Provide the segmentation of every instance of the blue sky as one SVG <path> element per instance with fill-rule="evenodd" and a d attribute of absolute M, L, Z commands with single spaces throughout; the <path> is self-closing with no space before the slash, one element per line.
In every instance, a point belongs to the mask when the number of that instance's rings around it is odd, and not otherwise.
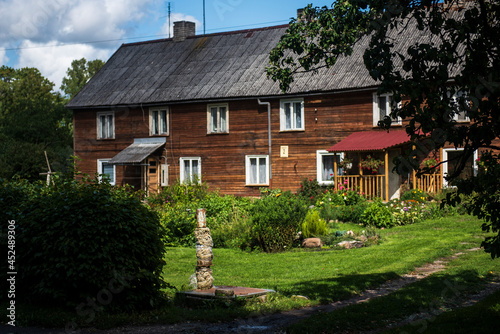
<path fill-rule="evenodd" d="M 84 57 L 88 60 L 99 58 L 106 61 L 121 44 L 168 37 L 169 33 L 168 14 L 168 2 L 171 10 L 171 23 L 182 20 L 195 21 L 197 34 L 203 34 L 203 0 L 174 0 L 170 1 L 148 0 L 0 0 L 0 65 L 6 65 L 14 68 L 35 67 L 46 77 L 54 83 L 57 91 L 72 60 Z M 298 8 L 302 8 L 311 3 L 315 6 L 330 6 L 333 1 L 290 0 L 205 0 L 205 28 L 207 34 L 219 32 L 255 28 L 289 23 L 291 17 L 295 17 Z"/>

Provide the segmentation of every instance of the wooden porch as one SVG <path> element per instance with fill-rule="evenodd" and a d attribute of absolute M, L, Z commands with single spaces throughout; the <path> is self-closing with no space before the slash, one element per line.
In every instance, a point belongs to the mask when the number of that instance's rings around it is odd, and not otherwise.
<path fill-rule="evenodd" d="M 368 199 L 380 198 L 384 201 L 390 200 L 387 186 L 386 185 L 388 178 L 386 175 L 338 175 L 334 177 L 334 188 L 337 190 L 343 190 L 348 189 L 357 191 L 364 197 Z M 412 189 L 419 189 L 427 193 L 438 193 L 442 191 L 443 185 L 443 175 L 439 172 L 434 174 L 424 174 L 419 177 L 414 175 L 411 183 L 412 185 Z"/>
<path fill-rule="evenodd" d="M 333 170 L 333 174 L 331 180 L 335 189 L 340 190 L 348 189 L 356 191 L 360 194 L 368 199 L 380 198 L 384 201 L 388 201 L 392 198 L 399 198 L 400 190 L 402 184 L 408 184 L 411 189 L 419 189 L 427 193 L 437 193 L 443 190 L 443 168 L 439 168 L 438 172 L 430 174 L 425 174 L 419 175 L 414 171 L 408 175 L 401 176 L 392 172 L 394 165 L 393 160 L 404 147 L 408 147 L 411 143 L 410 139 L 405 131 L 398 131 L 389 132 L 373 131 L 360 132 L 354 133 L 327 150 L 335 154 Z M 384 164 L 378 169 L 371 170 L 375 174 L 364 175 L 362 165 L 362 153 L 365 154 L 368 152 L 378 154 L 379 158 Z M 342 175 L 346 172 L 338 169 L 337 158 L 338 154 L 347 154 L 355 161 L 350 168 L 352 168 L 353 175 Z M 443 161 L 443 153 L 441 148 L 439 154 L 440 161 Z"/>

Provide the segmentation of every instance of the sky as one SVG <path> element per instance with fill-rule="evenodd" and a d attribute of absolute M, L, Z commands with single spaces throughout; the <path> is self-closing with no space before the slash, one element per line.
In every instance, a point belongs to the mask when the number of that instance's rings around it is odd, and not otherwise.
<path fill-rule="evenodd" d="M 59 90 L 63 78 L 72 61 L 83 57 L 88 60 L 99 59 L 106 61 L 122 44 L 155 39 L 166 38 L 173 35 L 172 30 L 173 22 L 185 20 L 196 22 L 196 34 L 213 33 L 270 26 L 289 23 L 291 17 L 295 17 L 298 8 L 302 8 L 311 3 L 315 6 L 331 6 L 332 0 L 205 0 L 205 12 L 203 8 L 204 0 L 173 0 L 169 1 L 151 0 L 0 0 L 0 64 L 14 68 L 35 67 L 47 78 L 55 84 L 54 90 Z M 168 12 L 170 3 L 170 25 Z"/>

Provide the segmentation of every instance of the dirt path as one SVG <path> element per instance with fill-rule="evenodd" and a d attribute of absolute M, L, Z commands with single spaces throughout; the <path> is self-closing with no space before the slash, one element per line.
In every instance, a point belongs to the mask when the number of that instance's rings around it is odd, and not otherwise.
<path fill-rule="evenodd" d="M 270 315 L 251 317 L 247 319 L 239 319 L 229 322 L 219 323 L 187 322 L 169 325 L 133 326 L 120 327 L 110 330 L 88 330 L 80 331 L 81 334 L 119 334 L 123 333 L 134 334 L 159 334 L 168 333 L 193 334 L 246 333 L 250 334 L 261 333 L 284 333 L 283 328 L 321 312 L 331 312 L 347 306 L 364 302 L 371 299 L 387 295 L 434 273 L 444 270 L 447 263 L 465 253 L 457 253 L 451 257 L 441 258 L 417 268 L 412 272 L 394 280 L 386 282 L 377 288 L 364 291 L 361 295 L 329 304 L 304 308 Z M 500 283 L 494 281 L 490 286 L 479 293 L 456 302 L 457 307 L 465 307 L 473 304 L 500 288 Z M 4 327 L 0 326 L 0 333 L 53 334 L 66 333 L 61 331 L 34 329 L 20 329 L 10 332 L 4 332 Z M 391 326 L 396 327 L 418 320 L 426 319 L 435 315 L 431 310 L 427 313 L 417 313 Z M 468 251 L 475 251 L 479 249 L 471 249 Z"/>

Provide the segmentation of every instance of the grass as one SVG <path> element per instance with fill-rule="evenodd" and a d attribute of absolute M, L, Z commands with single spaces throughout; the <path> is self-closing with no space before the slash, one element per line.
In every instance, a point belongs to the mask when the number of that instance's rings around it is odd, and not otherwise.
<path fill-rule="evenodd" d="M 457 301 L 484 287 L 489 282 L 497 277 L 500 272 L 500 263 L 485 256 L 482 251 L 467 252 L 450 263 L 445 271 L 437 273 L 414 283 L 406 286 L 395 292 L 386 296 L 373 299 L 365 303 L 352 305 L 333 312 L 314 316 L 288 328 L 289 333 L 331 333 L 340 331 L 351 332 L 378 330 L 392 324 L 400 322 L 417 313 L 429 315 L 431 319 L 418 320 L 413 322 L 403 329 L 395 329 L 390 333 L 400 333 L 405 332 L 416 333 L 442 322 L 436 333 L 454 333 L 456 331 L 441 327 L 450 322 L 445 319 L 455 319 L 455 328 L 465 326 L 453 312 L 442 316 L 443 320 L 435 319 L 435 316 L 456 306 Z M 491 312 L 485 314 L 483 321 L 487 321 L 491 324 L 498 322 L 500 313 Z M 478 306 L 478 315 L 482 315 L 484 311 L 482 306 Z M 498 306 L 499 299 L 493 302 L 497 311 L 500 310 Z M 470 326 L 468 333 L 473 332 L 475 327 Z M 458 310 L 457 314 L 463 314 L 464 310 Z"/>
<path fill-rule="evenodd" d="M 64 327 L 70 321 L 75 321 L 79 327 L 92 326 L 99 328 L 109 328 L 127 324 L 134 325 L 200 320 L 211 321 L 223 321 L 269 313 L 284 311 L 309 305 L 315 305 L 345 299 L 410 271 L 424 263 L 478 246 L 484 238 L 480 228 L 481 222 L 470 216 L 457 216 L 426 221 L 418 224 L 380 230 L 381 241 L 379 245 L 359 249 L 312 251 L 295 249 L 284 253 L 272 254 L 257 252 L 246 252 L 230 249 L 214 249 L 213 272 L 216 285 L 231 285 L 273 289 L 277 291 L 266 303 L 254 299 L 246 303 L 239 301 L 231 306 L 207 302 L 194 309 L 188 308 L 174 301 L 175 290 L 165 291 L 171 298 L 169 303 L 158 309 L 132 314 L 112 314 L 105 309 L 96 313 L 96 319 L 91 323 L 87 323 L 74 312 L 57 309 L 43 309 L 30 305 L 17 305 L 17 318 L 19 326 Z M 482 251 L 470 252 L 452 263 L 447 271 L 406 288 L 392 300 L 373 301 L 374 307 L 351 313 L 353 323 L 362 317 L 362 327 L 381 326 L 390 321 L 396 321 L 408 313 L 399 313 L 402 309 L 412 312 L 420 307 L 426 307 L 443 288 L 443 281 L 457 282 L 473 290 L 491 275 L 500 275 L 500 260 L 493 261 Z M 195 271 L 196 257 L 194 248 L 168 248 L 165 257 L 167 264 L 164 271 L 164 279 L 178 290 L 187 290 L 189 278 Z M 326 322 L 324 314 L 318 323 L 329 323 L 331 330 L 343 313 L 333 312 Z M 361 227 L 340 223 L 335 229 L 342 230 L 357 229 Z M 294 295 L 306 295 L 310 300 L 296 299 Z M 403 301 L 409 301 L 404 308 L 396 307 Z M 349 320 L 343 320 L 340 326 L 350 326 Z M 4 304 L 0 303 L 1 308 L 5 310 Z"/>

